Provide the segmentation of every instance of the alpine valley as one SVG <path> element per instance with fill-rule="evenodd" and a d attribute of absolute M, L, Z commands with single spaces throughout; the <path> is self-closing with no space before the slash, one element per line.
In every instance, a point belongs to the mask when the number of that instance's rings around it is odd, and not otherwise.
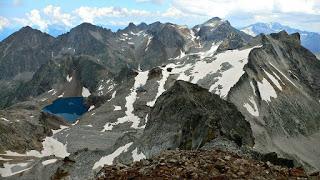
<path fill-rule="evenodd" d="M 231 26 L 228 21 L 216 17 L 191 28 L 175 24 L 157 22 L 150 24 L 142 23 L 138 25 L 131 23 L 125 28 L 116 32 L 87 23 L 81 24 L 73 28 L 67 33 L 54 37 L 27 26 L 14 33 L 0 43 L 0 176 L 5 179 L 107 179 L 115 168 L 129 167 L 131 162 L 138 161 L 144 166 L 157 162 L 151 169 L 160 169 L 167 163 L 176 162 L 176 158 L 167 160 L 163 157 L 177 157 L 182 160 L 189 154 L 199 151 L 199 162 L 213 152 L 213 157 L 221 155 L 225 160 L 211 172 L 210 178 L 214 178 L 212 173 L 232 175 L 232 169 L 225 168 L 227 160 L 238 161 L 248 158 L 252 163 L 259 161 L 254 167 L 263 168 L 267 166 L 276 178 L 276 166 L 288 168 L 288 173 L 282 177 L 297 176 L 297 167 L 302 167 L 307 174 L 320 171 L 320 61 L 312 52 L 302 46 L 299 33 L 289 34 L 285 31 L 268 34 L 263 34 L 253 37 Z M 256 177 L 237 173 L 232 178 Z M 148 168 L 141 168 L 138 172 L 148 178 L 143 170 Z M 155 160 L 164 150 L 167 154 Z M 259 172 L 253 170 L 249 173 Z"/>

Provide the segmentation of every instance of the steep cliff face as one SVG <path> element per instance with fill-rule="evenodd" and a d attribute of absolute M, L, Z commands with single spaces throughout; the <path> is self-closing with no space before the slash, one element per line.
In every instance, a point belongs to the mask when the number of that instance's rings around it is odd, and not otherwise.
<path fill-rule="evenodd" d="M 165 149 L 173 149 L 177 148 L 184 149 L 197 149 L 213 139 L 219 137 L 226 137 L 236 142 L 239 146 L 243 145 L 252 146 L 254 143 L 249 123 L 245 121 L 245 120 L 241 113 L 231 104 L 219 98 L 219 96 L 209 93 L 207 89 L 202 88 L 196 85 L 183 81 L 176 81 L 173 86 L 160 96 L 149 114 L 147 124 L 141 139 L 141 143 L 144 148 L 144 153 L 149 157 L 159 153 Z"/>
<path fill-rule="evenodd" d="M 83 96 L 83 90 L 88 91 L 87 96 L 91 94 L 90 92 L 95 92 L 99 89 L 99 85 L 103 84 L 104 79 L 109 81 L 113 79 L 113 74 L 108 71 L 105 67 L 97 63 L 89 56 L 66 56 L 66 57 L 51 59 L 47 63 L 42 65 L 34 74 L 32 77 L 32 79 L 26 82 L 19 82 L 3 97 L 1 101 L 5 107 L 12 105 L 18 102 L 25 101 L 33 97 L 36 97 L 42 94 L 50 94 L 56 97 L 64 97 Z"/>
<path fill-rule="evenodd" d="M 53 37 L 38 30 L 32 29 L 31 27 L 27 26 L 14 33 L 0 43 L 0 70 L 1 68 L 0 76 L 0 80 L 7 79 L 25 80 L 29 80 L 32 76 L 32 75 L 41 65 L 46 63 L 51 57 L 52 45 L 55 39 Z"/>
<path fill-rule="evenodd" d="M 264 152 L 270 151 L 274 151 L 288 157 L 298 157 L 297 159 L 300 163 L 319 168 L 320 164 L 317 158 L 320 154 L 317 150 L 319 146 L 317 139 L 319 138 L 320 117 L 319 90 L 320 83 L 319 78 L 320 63 L 312 53 L 300 45 L 300 39 L 299 34 L 288 35 L 285 31 L 280 33 L 262 36 L 262 47 L 254 49 L 250 52 L 248 64 L 244 68 L 245 72 L 238 83 L 232 88 L 228 96 L 228 100 L 235 104 L 240 111 L 244 114 L 247 120 L 249 120 L 255 136 L 256 148 Z"/>

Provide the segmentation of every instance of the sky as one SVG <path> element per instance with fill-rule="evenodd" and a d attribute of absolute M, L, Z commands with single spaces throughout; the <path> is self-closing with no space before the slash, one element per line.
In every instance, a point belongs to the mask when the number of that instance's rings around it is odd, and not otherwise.
<path fill-rule="evenodd" d="M 127 26 L 130 21 L 136 24 L 143 22 L 150 23 L 157 21 L 166 22 L 170 22 L 191 27 L 197 24 L 200 24 L 213 17 L 219 17 L 226 20 L 229 20 L 232 25 L 239 28 L 258 22 L 276 22 L 296 28 L 309 31 L 320 32 L 320 0 L 59 0 L 0 0 L 0 33 L 5 33 L 6 31 L 15 30 L 27 25 L 31 26 L 45 32 L 50 32 L 54 29 L 61 31 L 67 31 L 71 28 L 84 22 L 100 25 L 115 30 Z"/>

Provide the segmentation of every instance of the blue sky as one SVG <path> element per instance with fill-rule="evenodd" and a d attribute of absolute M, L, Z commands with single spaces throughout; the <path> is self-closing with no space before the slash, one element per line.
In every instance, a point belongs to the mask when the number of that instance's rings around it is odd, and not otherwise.
<path fill-rule="evenodd" d="M 7 29 L 17 29 L 27 25 L 49 33 L 53 27 L 62 31 L 66 31 L 75 26 L 83 22 L 88 22 L 110 28 L 114 30 L 124 27 L 130 22 L 138 23 L 142 22 L 151 23 L 156 21 L 177 23 L 178 24 L 191 26 L 202 23 L 206 20 L 216 16 L 229 20 L 231 24 L 237 27 L 242 27 L 257 22 L 279 22 L 286 25 L 308 31 L 320 32 L 320 0 L 216 0 L 66 0 L 62 1 L 54 0 L 0 0 L 0 33 L 4 33 Z"/>

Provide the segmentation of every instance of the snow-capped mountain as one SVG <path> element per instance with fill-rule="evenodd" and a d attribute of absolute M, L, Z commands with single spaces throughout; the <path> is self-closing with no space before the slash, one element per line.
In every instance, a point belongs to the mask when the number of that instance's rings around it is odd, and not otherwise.
<path fill-rule="evenodd" d="M 166 149 L 197 149 L 203 147 L 223 147 L 228 150 L 242 154 L 250 152 L 253 158 L 261 154 L 275 152 L 282 158 L 294 159 L 281 164 L 303 165 L 308 171 L 320 169 L 319 158 L 320 100 L 320 62 L 315 55 L 301 45 L 299 33 L 288 35 L 285 31 L 255 38 L 236 29 L 227 21 L 217 18 L 213 18 L 192 28 L 170 23 L 135 24 L 131 23 L 125 29 L 115 32 L 87 23 L 75 27 L 68 32 L 56 38 L 28 27 L 23 28 L 0 43 L 0 66 L 11 71 L 3 71 L 0 77 L 1 85 L 1 105 L 5 108 L 0 111 L 0 130 L 1 135 L 0 142 L 0 173 L 2 177 L 26 179 L 52 179 L 57 178 L 92 179 L 102 166 L 119 162 L 126 163 L 150 157 Z M 63 117 L 67 112 L 52 113 L 41 111 L 58 98 L 83 97 L 83 104 L 89 110 L 75 122 L 69 122 Z"/>
<path fill-rule="evenodd" d="M 256 36 L 262 33 L 267 34 L 279 32 L 283 30 L 284 30 L 290 34 L 298 32 L 300 34 L 301 38 L 301 42 L 303 46 L 307 48 L 311 51 L 315 53 L 320 52 L 320 45 L 319 43 L 320 39 L 320 35 L 319 33 L 304 31 L 287 26 L 281 24 L 276 22 L 272 22 L 274 23 L 258 23 L 247 26 L 243 28 L 240 30 L 252 36 Z"/>

